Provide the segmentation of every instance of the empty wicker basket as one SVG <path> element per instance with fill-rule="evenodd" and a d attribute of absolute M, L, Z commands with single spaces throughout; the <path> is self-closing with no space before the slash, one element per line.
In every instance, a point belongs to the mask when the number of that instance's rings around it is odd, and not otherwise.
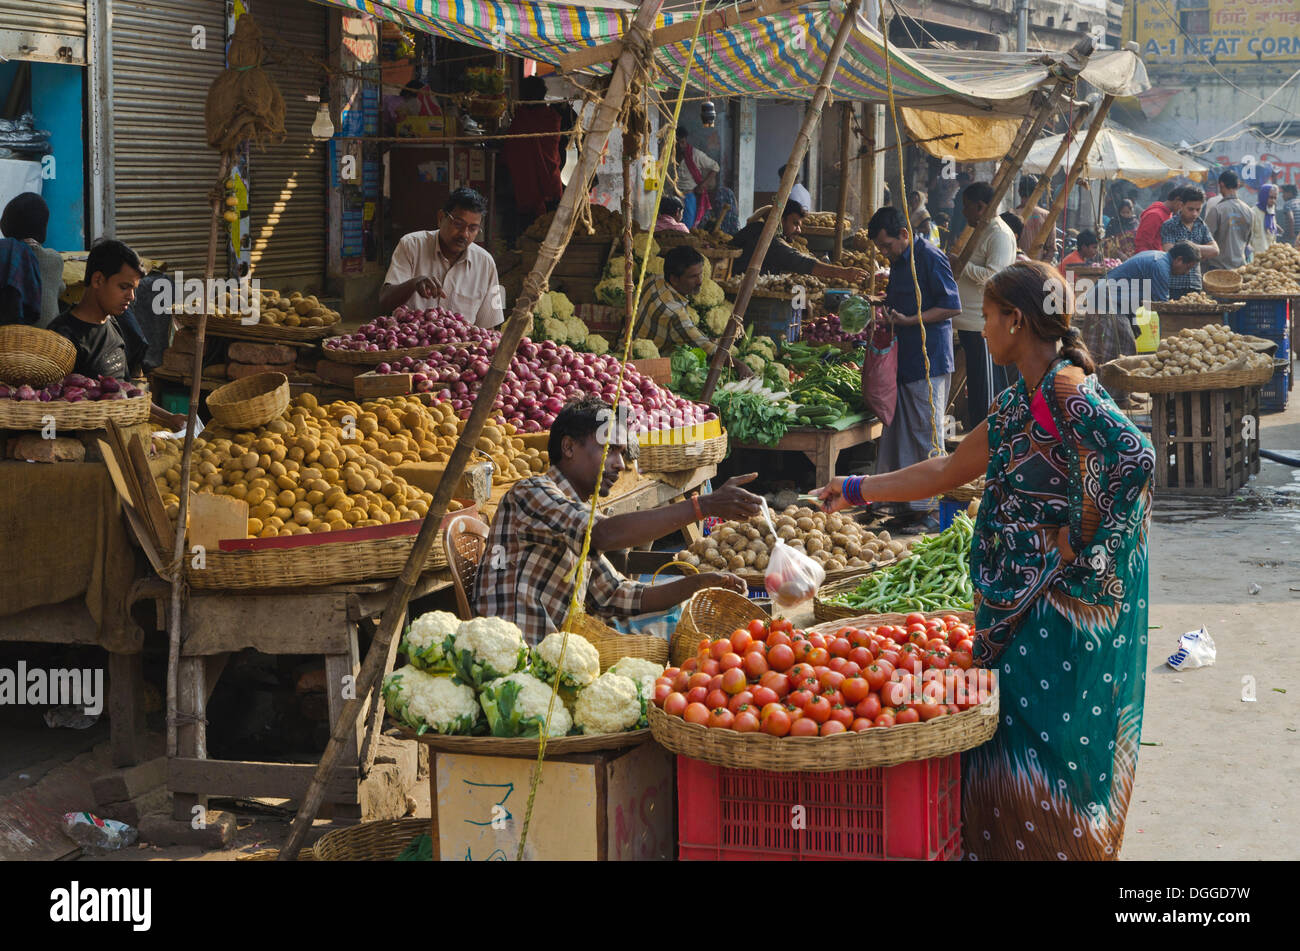
<path fill-rule="evenodd" d="M 73 371 L 76 359 L 76 348 L 67 338 L 55 332 L 24 325 L 7 325 L 0 328 L 0 381 L 8 384 L 41 387 L 60 380 Z"/>
<path fill-rule="evenodd" d="M 1239 292 L 1243 281 L 1242 275 L 1237 271 L 1225 269 L 1215 269 L 1202 274 L 1203 287 L 1212 294 L 1230 294 Z"/>
<path fill-rule="evenodd" d="M 208 398 L 208 407 L 216 421 L 225 427 L 242 430 L 253 429 L 281 416 L 288 407 L 290 399 L 288 379 L 283 373 L 269 372 L 247 377 L 225 385 L 212 392 Z"/>

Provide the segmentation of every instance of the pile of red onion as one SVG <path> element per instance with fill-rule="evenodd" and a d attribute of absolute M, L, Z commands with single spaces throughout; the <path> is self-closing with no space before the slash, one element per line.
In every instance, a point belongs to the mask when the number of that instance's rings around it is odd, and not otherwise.
<path fill-rule="evenodd" d="M 870 339 L 869 332 L 864 330 L 856 334 L 849 334 L 841 329 L 839 315 L 830 315 L 823 317 L 804 321 L 800 335 L 801 340 L 808 343 L 837 343 L 866 341 Z"/>
<path fill-rule="evenodd" d="M 551 341 L 533 342 L 526 338 L 519 345 L 494 406 L 506 420 L 526 433 L 549 429 L 557 413 L 571 400 L 591 395 L 613 403 L 620 363 L 614 356 L 581 353 Z M 422 360 L 407 357 L 375 367 L 378 373 L 412 373 L 415 392 L 435 392 L 440 400 L 449 401 L 460 416 L 468 416 L 496 344 L 438 351 Z M 629 365 L 624 378 L 623 402 L 627 412 L 626 424 L 631 435 L 704 422 L 715 417 L 703 405 L 678 397 Z"/>
<path fill-rule="evenodd" d="M 145 391 L 129 382 L 110 377 L 93 378 L 74 373 L 39 390 L 29 385 L 13 387 L 0 383 L 0 399 L 49 402 L 54 401 L 72 402 L 129 399 L 143 396 Z"/>
<path fill-rule="evenodd" d="M 326 341 L 325 349 L 365 352 L 374 352 L 457 343 L 495 344 L 501 337 L 497 331 L 477 327 L 455 312 L 439 307 L 426 310 L 410 309 L 403 306 L 397 308 L 391 316 L 378 317 L 364 325 L 356 332 Z"/>

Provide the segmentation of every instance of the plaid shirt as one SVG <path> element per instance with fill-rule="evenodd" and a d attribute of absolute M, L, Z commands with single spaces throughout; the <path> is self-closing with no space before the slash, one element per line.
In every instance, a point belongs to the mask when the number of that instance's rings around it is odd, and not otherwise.
<path fill-rule="evenodd" d="M 475 578 L 472 606 L 478 615 L 504 618 L 518 625 L 529 644 L 534 644 L 563 625 L 573 593 L 573 582 L 564 580 L 577 562 L 589 514 L 589 505 L 581 501 L 576 490 L 557 468 L 551 467 L 546 475 L 521 480 L 504 496 L 494 518 L 486 548 Z M 646 585 L 626 578 L 602 555 L 594 555 L 588 562 L 585 605 L 590 614 L 607 617 L 628 617 L 641 613 L 640 606 Z"/>
<path fill-rule="evenodd" d="M 1174 215 L 1161 225 L 1160 236 L 1161 244 L 1171 244 L 1185 241 L 1197 245 L 1209 244 L 1213 239 L 1203 219 L 1197 218 L 1190 227 L 1184 225 L 1180 215 Z M 1185 275 L 1175 275 L 1170 278 L 1170 300 L 1175 300 L 1189 293 L 1202 290 L 1201 268 L 1199 262 Z"/>
<path fill-rule="evenodd" d="M 653 341 L 661 354 L 666 355 L 679 347 L 699 347 L 709 354 L 714 353 L 715 345 L 697 327 L 687 299 L 673 289 L 662 275 L 655 275 L 644 291 L 638 314 L 634 338 L 649 338 Z"/>

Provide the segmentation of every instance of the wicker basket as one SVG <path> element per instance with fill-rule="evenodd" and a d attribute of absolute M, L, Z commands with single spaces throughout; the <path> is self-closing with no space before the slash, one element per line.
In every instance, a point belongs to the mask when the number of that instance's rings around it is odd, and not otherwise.
<path fill-rule="evenodd" d="M 725 429 L 720 435 L 683 444 L 665 445 L 640 445 L 638 456 L 638 467 L 643 472 L 670 472 L 685 471 L 720 462 L 727 456 L 728 439 Z"/>
<path fill-rule="evenodd" d="M 330 347 L 330 339 L 323 342 L 323 351 L 326 358 L 336 363 L 374 366 L 381 363 L 390 362 L 409 356 L 415 359 L 421 359 L 430 355 L 436 350 L 455 345 L 431 345 L 371 352 L 339 349 Z"/>
<path fill-rule="evenodd" d="M 288 379 L 283 373 L 269 372 L 252 375 L 222 386 L 208 395 L 207 404 L 213 418 L 218 423 L 233 430 L 249 430 L 265 424 L 281 416 L 289 406 L 290 394 Z"/>
<path fill-rule="evenodd" d="M 862 579 L 877 569 L 873 568 L 862 572 L 824 584 L 813 598 L 813 612 L 815 620 L 819 622 L 828 622 L 852 616 L 857 613 L 857 609 L 845 607 L 827 602 L 826 598 L 849 592 L 855 589 Z"/>
<path fill-rule="evenodd" d="M 1225 269 L 1215 269 L 1202 274 L 1202 283 L 1205 290 L 1212 294 L 1232 294 L 1240 290 L 1243 280 L 1242 275 L 1237 271 Z"/>
<path fill-rule="evenodd" d="M 28 385 L 39 388 L 58 381 L 73 371 L 76 359 L 76 349 L 69 339 L 53 331 L 17 324 L 0 327 L 0 381 L 13 385 Z"/>
<path fill-rule="evenodd" d="M 280 849 L 269 848 L 259 850 L 249 854 L 236 856 L 236 862 L 249 861 L 276 861 L 280 853 Z M 299 851 L 296 861 L 302 862 L 318 860 L 312 847 L 305 847 Z"/>
<path fill-rule="evenodd" d="M 203 569 L 194 568 L 190 560 L 186 561 L 186 579 L 191 587 L 209 589 L 290 588 L 304 586 L 318 586 L 396 577 L 404 566 L 414 545 L 415 534 L 397 537 L 350 542 L 327 542 L 294 548 L 268 548 L 240 551 L 207 551 Z M 427 571 L 447 568 L 444 542 L 441 532 L 431 548 L 422 570 Z"/>
<path fill-rule="evenodd" d="M 985 487 L 985 480 L 982 476 L 975 480 L 947 491 L 943 494 L 943 498 L 952 501 L 967 503 L 978 499 L 982 499 Z"/>
<path fill-rule="evenodd" d="M 295 327 L 263 323 L 243 324 L 240 319 L 209 316 L 205 328 L 205 333 L 225 338 L 273 342 L 308 343 L 330 336 L 339 320 L 320 327 Z M 183 327 L 197 329 L 199 316 L 191 314 L 176 314 L 175 319 Z"/>
<path fill-rule="evenodd" d="M 670 660 L 676 667 L 695 654 L 698 642 L 706 637 L 712 639 L 727 635 L 757 618 L 764 619 L 770 618 L 769 614 L 743 596 L 725 588 L 706 588 L 696 593 L 686 604 L 671 641 Z"/>
<path fill-rule="evenodd" d="M 405 818 L 401 819 L 367 822 L 353 827 L 333 830 L 322 836 L 313 847 L 316 861 L 394 861 L 417 836 L 431 833 L 432 826 L 430 818 Z"/>
<path fill-rule="evenodd" d="M 623 657 L 637 657 L 665 666 L 668 660 L 668 643 L 664 639 L 654 636 L 623 634 L 609 627 L 599 620 L 580 610 L 573 624 L 574 633 L 579 634 L 595 646 L 600 656 L 600 668 L 602 673 Z"/>
<path fill-rule="evenodd" d="M 998 725 L 999 698 L 995 692 L 987 701 L 973 708 L 928 722 L 920 722 L 819 737 L 777 737 L 762 733 L 741 733 L 727 729 L 708 728 L 667 714 L 653 704 L 649 709 L 650 728 L 656 742 L 671 752 L 727 768 L 756 769 L 778 772 L 826 772 L 890 766 L 907 762 L 945 756 L 981 745 L 992 737 Z"/>
<path fill-rule="evenodd" d="M 123 427 L 148 421 L 151 404 L 147 396 L 126 399 L 71 402 L 61 401 L 17 401 L 0 399 L 0 429 L 31 430 L 43 429 L 48 423 L 47 417 L 52 417 L 58 432 L 105 429 L 110 420 Z"/>
<path fill-rule="evenodd" d="M 538 754 L 539 739 L 456 736 L 445 736 L 430 732 L 419 735 L 405 726 L 399 726 L 400 733 L 405 737 L 439 751 L 463 754 L 535 759 Z M 646 728 L 619 733 L 554 737 L 546 742 L 546 756 L 563 756 L 619 749 L 643 744 L 651 739 L 651 731 Z"/>
<path fill-rule="evenodd" d="M 1144 376 L 1133 371 L 1142 363 L 1143 357 L 1122 357 L 1103 365 L 1099 370 L 1099 376 L 1105 388 L 1147 393 L 1162 393 L 1198 390 L 1220 390 L 1251 386 L 1260 386 L 1268 382 L 1275 373 L 1272 363 L 1253 369 L 1222 370 L 1205 373 L 1183 374 L 1171 377 Z"/>

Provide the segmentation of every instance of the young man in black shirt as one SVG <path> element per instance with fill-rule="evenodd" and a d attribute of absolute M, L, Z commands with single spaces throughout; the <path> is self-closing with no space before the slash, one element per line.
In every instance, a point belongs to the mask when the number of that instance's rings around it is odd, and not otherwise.
<path fill-rule="evenodd" d="M 108 239 L 97 242 L 91 249 L 86 264 L 86 286 L 80 302 L 61 314 L 50 324 L 49 329 L 66 337 L 73 343 L 77 354 L 74 372 L 91 377 L 110 376 L 122 380 L 142 378 L 141 364 L 146 348 L 144 342 L 124 331 L 120 318 L 130 306 L 143 274 L 141 262 L 135 252 L 123 242 Z M 170 413 L 155 405 L 151 412 L 151 421 L 177 429 L 185 425 L 185 417 Z"/>

